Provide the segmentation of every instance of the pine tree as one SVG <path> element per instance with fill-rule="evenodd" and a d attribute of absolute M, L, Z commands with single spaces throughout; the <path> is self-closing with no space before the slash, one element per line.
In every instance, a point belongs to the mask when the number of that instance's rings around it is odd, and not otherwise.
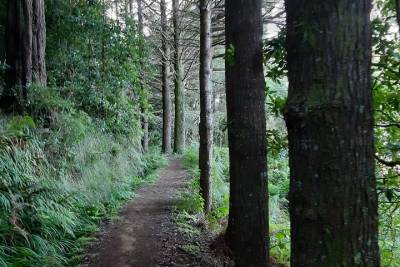
<path fill-rule="evenodd" d="M 171 123 L 171 105 L 170 86 L 169 82 L 170 64 L 169 65 L 170 57 L 170 48 L 168 42 L 168 30 L 166 10 L 166 4 L 165 0 L 161 0 L 160 3 L 161 19 L 162 57 L 162 91 L 163 113 L 163 130 L 162 145 L 162 149 L 164 153 L 171 153 L 171 130 L 172 132 Z"/>
<path fill-rule="evenodd" d="M 185 145 L 184 115 L 184 94 L 182 80 L 182 65 L 180 57 L 180 15 L 179 0 L 172 0 L 173 19 L 174 35 L 174 67 L 175 75 L 174 79 L 175 85 L 175 115 L 174 148 L 174 153 L 182 153 Z"/>
<path fill-rule="evenodd" d="M 290 194 L 289 192 L 292 248 L 291 253 L 291 266 L 379 266 L 377 197 L 375 181 L 371 73 L 371 31 L 370 18 L 371 0 L 349 0 L 322 1 L 318 0 L 286 0 L 287 22 L 287 39 L 289 82 L 289 95 L 285 112 L 289 141 L 290 173 Z"/>
<path fill-rule="evenodd" d="M 227 241 L 234 254 L 236 266 L 267 266 L 268 256 L 267 246 L 268 240 L 267 183 L 266 160 L 266 130 L 265 107 L 265 85 L 262 61 L 263 54 L 262 43 L 262 9 L 261 0 L 231 0 L 225 3 L 226 9 L 226 86 L 228 121 L 229 154 L 230 162 L 230 207 L 227 234 Z"/>
<path fill-rule="evenodd" d="M 212 202 L 212 184 L 211 175 L 212 153 L 213 134 L 212 123 L 212 95 L 212 82 L 211 78 L 212 74 L 212 43 L 211 20 L 211 1 L 207 0 L 200 0 L 200 123 L 199 128 L 200 140 L 199 157 L 200 179 L 200 183 L 201 193 L 204 200 L 204 208 L 205 212 L 209 212 L 211 210 Z"/>

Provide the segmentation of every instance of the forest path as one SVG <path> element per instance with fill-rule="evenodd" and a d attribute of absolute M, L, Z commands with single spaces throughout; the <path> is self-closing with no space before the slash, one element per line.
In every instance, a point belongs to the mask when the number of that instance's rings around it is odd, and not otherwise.
<path fill-rule="evenodd" d="M 123 208 L 117 220 L 111 224 L 107 225 L 97 241 L 89 250 L 88 254 L 90 258 L 86 266 L 95 267 L 141 267 L 164 266 L 187 266 L 185 263 L 177 264 L 176 259 L 170 259 L 170 255 L 164 255 L 172 249 L 165 246 L 172 246 L 178 233 L 174 230 L 173 209 L 178 197 L 177 192 L 184 185 L 187 178 L 187 174 L 183 168 L 180 159 L 175 158 L 171 158 L 168 166 L 161 170 L 157 181 L 140 189 L 136 192 L 137 196 Z"/>

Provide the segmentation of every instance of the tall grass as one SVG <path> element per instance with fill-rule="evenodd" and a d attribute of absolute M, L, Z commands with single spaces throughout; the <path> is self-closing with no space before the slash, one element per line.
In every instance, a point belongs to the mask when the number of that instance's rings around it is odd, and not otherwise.
<path fill-rule="evenodd" d="M 103 218 L 110 217 L 118 211 L 122 202 L 133 197 L 135 188 L 155 178 L 155 170 L 166 161 L 156 150 L 144 156 L 140 151 L 138 144 L 129 139 L 103 132 L 90 123 L 82 124 L 83 130 L 76 126 L 83 119 L 79 117 L 74 119 L 68 118 L 72 114 L 60 114 L 61 117 L 52 129 L 36 128 L 31 119 L 18 117 L 2 118 L 0 142 L 0 266 L 68 266 L 76 264 L 80 261 L 80 251 L 87 242 L 91 241 L 90 234 L 97 229 L 99 223 Z M 60 130 L 59 126 L 64 125 L 67 120 L 72 130 Z"/>

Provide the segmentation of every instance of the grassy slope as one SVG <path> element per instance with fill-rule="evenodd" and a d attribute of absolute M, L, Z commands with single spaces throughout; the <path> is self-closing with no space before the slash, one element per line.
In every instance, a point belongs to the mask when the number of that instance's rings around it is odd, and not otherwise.
<path fill-rule="evenodd" d="M 103 131 L 85 115 L 77 115 L 70 112 L 58 114 L 50 129 L 37 126 L 31 117 L 2 117 L 0 141 L 1 150 L 0 155 L 0 234 L 0 266 L 70 266 L 79 262 L 79 252 L 86 243 L 90 241 L 90 234 L 96 230 L 101 220 L 109 217 L 116 213 L 123 202 L 133 197 L 135 189 L 144 183 L 155 179 L 157 167 L 165 163 L 165 159 L 156 150 L 142 156 L 137 141 L 115 134 Z"/>

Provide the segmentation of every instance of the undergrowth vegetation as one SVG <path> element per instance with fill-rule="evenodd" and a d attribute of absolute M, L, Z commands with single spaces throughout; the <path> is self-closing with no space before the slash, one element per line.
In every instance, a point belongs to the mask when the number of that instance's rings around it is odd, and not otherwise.
<path fill-rule="evenodd" d="M 34 121 L 29 117 L 13 117 L 2 120 L 3 129 L 0 138 L 1 153 L 0 158 L 0 230 L 1 241 L 0 252 L 0 266 L 59 266 L 72 265 L 79 262 L 79 258 L 74 258 L 86 243 L 91 240 L 90 234 L 96 230 L 101 220 L 114 214 L 119 208 L 122 202 L 133 197 L 135 189 L 142 184 L 153 180 L 156 176 L 155 170 L 165 160 L 155 152 L 143 156 L 140 151 L 125 146 L 128 140 L 115 140 L 112 136 L 88 131 L 82 137 L 80 142 L 69 143 L 63 137 L 64 131 L 52 130 L 48 132 L 41 128 L 32 128 Z"/>
<path fill-rule="evenodd" d="M 147 87 L 140 82 L 140 71 L 147 71 L 147 65 L 143 64 L 149 53 L 142 36 L 137 33 L 135 22 L 128 18 L 124 26 L 104 15 L 108 7 L 97 1 L 71 1 L 51 0 L 46 2 L 48 83 L 48 87 L 31 86 L 28 91 L 28 103 L 24 114 L 0 115 L 0 266 L 36 267 L 55 266 L 72 266 L 80 262 L 80 253 L 85 244 L 91 241 L 90 235 L 97 229 L 101 220 L 111 217 L 117 212 L 124 201 L 133 198 L 136 187 L 156 179 L 156 169 L 167 161 L 156 149 L 144 155 L 140 143 L 142 132 L 140 120 L 144 111 L 149 113 L 151 108 L 147 101 Z M 0 77 L 0 90 L 3 83 Z"/>
<path fill-rule="evenodd" d="M 270 193 L 269 204 L 271 255 L 283 264 L 289 265 L 290 249 L 290 231 L 288 214 L 287 197 L 289 186 L 287 161 L 281 159 L 286 155 L 271 156 L 268 161 L 269 171 L 269 189 Z M 207 216 L 207 222 L 210 229 L 215 232 L 218 233 L 226 227 L 229 208 L 229 172 L 228 149 L 225 147 L 215 147 L 212 167 L 213 179 L 213 210 Z M 178 221 L 182 226 L 185 221 L 189 224 L 195 220 L 202 216 L 203 206 L 203 202 L 199 192 L 198 148 L 194 146 L 184 152 L 183 159 L 184 165 L 193 179 L 189 181 L 186 187 L 182 192 L 177 206 L 178 214 Z M 189 227 L 185 226 L 186 232 Z"/>

